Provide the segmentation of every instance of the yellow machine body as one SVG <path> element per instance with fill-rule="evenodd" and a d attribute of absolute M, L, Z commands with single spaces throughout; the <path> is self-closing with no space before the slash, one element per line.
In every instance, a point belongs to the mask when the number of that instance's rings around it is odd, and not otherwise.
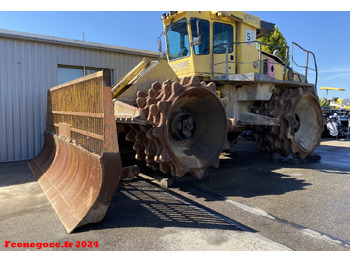
<path fill-rule="evenodd" d="M 261 21 L 258 17 L 242 12 L 237 11 L 229 12 L 207 11 L 194 11 L 190 12 L 181 12 L 171 13 L 163 19 L 164 31 L 167 41 L 167 57 L 170 65 L 179 78 L 189 76 L 197 75 L 208 79 L 215 75 L 234 74 L 259 73 L 262 69 L 264 60 L 269 59 L 264 55 L 259 55 L 260 44 L 257 41 L 257 30 L 261 30 Z M 267 62 L 274 65 L 274 78 L 283 80 L 284 66 L 272 59 Z M 201 38 L 201 44 L 195 44 L 198 37 L 198 29 L 199 29 Z M 182 41 L 182 48 L 176 49 L 177 41 Z M 226 45 L 229 49 L 226 55 Z M 225 43 L 232 43 L 234 44 L 225 45 Z M 184 22 L 179 24 L 178 21 Z M 226 62 L 228 65 L 226 69 Z M 199 22 L 199 28 L 197 26 Z"/>

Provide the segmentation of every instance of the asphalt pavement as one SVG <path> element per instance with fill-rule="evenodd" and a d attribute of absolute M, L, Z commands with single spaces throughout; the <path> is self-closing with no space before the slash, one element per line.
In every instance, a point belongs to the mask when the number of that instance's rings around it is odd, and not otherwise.
<path fill-rule="evenodd" d="M 81 227 L 69 235 L 65 230 L 47 199 L 34 179 L 28 166 L 28 162 L 17 162 L 0 165 L 0 229 L 0 250 L 7 251 L 32 250 L 63 251 L 77 250 L 112 251 L 172 251 L 179 250 L 183 251 L 192 250 L 202 251 L 209 250 L 241 250 L 245 251 L 260 250 L 288 250 L 290 249 L 264 237 L 253 230 L 248 230 L 242 225 L 233 220 L 172 192 L 142 179 L 137 179 L 120 185 L 102 222 Z"/>
<path fill-rule="evenodd" d="M 143 177 L 124 182 L 119 185 L 106 215 L 102 222 L 81 227 L 68 235 L 32 174 L 28 166 L 28 161 L 0 164 L 0 251 L 39 250 L 131 251 L 207 251 L 237 251 L 342 250 L 350 250 L 350 224 L 349 185 L 350 165 L 348 160 L 350 156 L 350 141 L 323 140 L 321 145 L 316 151 L 316 157 L 301 161 L 258 152 L 255 143 L 241 139 L 238 144 L 232 145 L 230 151 L 222 154 L 219 168 L 210 170 L 210 175 L 203 180 L 184 179 L 176 181 L 171 188 L 165 188 Z M 158 176 L 147 169 L 144 174 L 151 176 Z"/>

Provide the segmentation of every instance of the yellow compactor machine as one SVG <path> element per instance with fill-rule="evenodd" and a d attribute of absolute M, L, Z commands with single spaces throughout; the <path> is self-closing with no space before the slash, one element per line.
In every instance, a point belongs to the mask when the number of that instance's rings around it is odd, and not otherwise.
<path fill-rule="evenodd" d="M 41 153 L 29 164 L 42 188 L 68 232 L 81 225 L 100 221 L 104 216 L 121 178 L 138 175 L 138 166 L 123 167 L 121 157 L 133 150 L 135 159 L 145 162 L 151 168 L 178 177 L 191 174 L 200 180 L 210 166 L 218 167 L 220 153 L 229 147 L 242 131 L 252 130 L 260 149 L 272 153 L 277 152 L 283 156 L 291 154 L 301 159 L 313 154 L 315 148 L 319 145 L 323 127 L 322 111 L 319 105 L 315 84 L 308 82 L 308 72 L 313 69 L 317 79 L 317 69 L 314 55 L 293 42 L 292 48 L 300 48 L 307 55 L 305 72 L 299 74 L 286 63 L 294 52 L 287 46 L 275 46 L 276 51 L 285 49 L 286 57 L 282 58 L 262 51 L 263 44 L 255 40 L 275 30 L 274 24 L 262 21 L 258 17 L 242 12 L 219 12 L 201 11 L 165 13 L 162 17 L 167 50 L 158 61 L 144 60 L 112 87 L 106 80 L 106 72 L 102 71 L 55 87 L 48 92 L 47 125 L 45 133 L 45 143 Z M 309 57 L 315 61 L 313 68 L 308 65 Z"/>

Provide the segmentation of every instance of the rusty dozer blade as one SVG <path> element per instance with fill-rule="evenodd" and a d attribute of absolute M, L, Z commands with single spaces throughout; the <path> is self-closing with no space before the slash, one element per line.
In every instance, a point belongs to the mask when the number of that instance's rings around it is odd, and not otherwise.
<path fill-rule="evenodd" d="M 118 145 L 116 125 L 113 114 L 112 98 L 111 89 L 105 86 L 103 71 L 51 88 L 48 94 L 48 102 L 47 123 L 44 147 L 37 157 L 32 160 L 29 165 L 37 180 L 67 231 L 71 232 L 76 228 L 85 224 L 102 221 L 122 175 L 122 165 Z"/>

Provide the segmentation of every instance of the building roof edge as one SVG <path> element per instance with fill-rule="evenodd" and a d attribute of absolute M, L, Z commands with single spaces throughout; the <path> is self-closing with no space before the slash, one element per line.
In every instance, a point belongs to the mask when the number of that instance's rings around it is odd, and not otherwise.
<path fill-rule="evenodd" d="M 23 40 L 27 40 L 39 42 L 50 43 L 54 44 L 70 46 L 86 48 L 97 49 L 107 51 L 135 54 L 151 56 L 157 57 L 161 56 L 159 52 L 145 50 L 125 47 L 111 45 L 99 43 L 83 41 L 57 37 L 21 32 L 8 30 L 4 29 L 0 29 L 0 37 L 10 38 Z"/>

